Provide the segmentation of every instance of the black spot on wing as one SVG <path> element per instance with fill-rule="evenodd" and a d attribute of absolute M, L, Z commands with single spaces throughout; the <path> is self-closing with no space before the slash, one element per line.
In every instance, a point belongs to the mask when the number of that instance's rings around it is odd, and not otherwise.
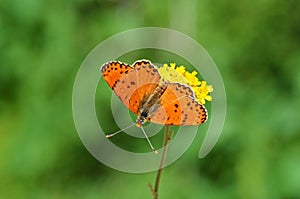
<path fill-rule="evenodd" d="M 115 81 L 112 87 L 113 91 L 114 90 L 116 86 L 120 81 L 121 80 L 116 80 L 118 81 Z"/>
<path fill-rule="evenodd" d="M 120 68 L 126 67 L 124 68 L 128 68 L 132 67 L 128 64 L 118 61 L 110 61 L 108 62 L 107 62 L 100 67 L 101 71 L 104 72 L 106 71 L 109 72 L 112 70 L 118 70 L 117 66 L 116 68 L 117 64 Z"/>

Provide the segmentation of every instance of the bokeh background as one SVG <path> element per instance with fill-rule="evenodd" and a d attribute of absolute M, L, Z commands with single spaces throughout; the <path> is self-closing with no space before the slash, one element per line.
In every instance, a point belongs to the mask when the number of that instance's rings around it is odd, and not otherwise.
<path fill-rule="evenodd" d="M 147 184 L 154 181 L 156 173 L 138 174 L 128 174 L 111 169 L 100 163 L 89 154 L 81 142 L 74 126 L 72 115 L 72 88 L 76 73 L 81 63 L 90 51 L 99 43 L 112 35 L 125 30 L 138 27 L 153 26 L 175 29 L 189 35 L 205 47 L 218 66 L 225 83 L 228 100 L 227 118 L 223 132 L 215 148 L 205 159 L 198 159 L 198 152 L 203 136 L 202 129 L 193 144 L 180 159 L 164 170 L 159 194 L 161 198 L 179 199 L 184 198 L 255 198 L 290 199 L 300 198 L 300 133 L 299 111 L 300 69 L 300 3 L 296 0 L 213 1 L 207 0 L 142 1 L 132 0 L 78 0 L 74 1 L 2 0 L 0 4 L 0 169 L 0 198 L 92 198 L 152 198 Z M 155 61 L 160 60 L 160 53 L 146 51 L 127 55 L 122 60 L 132 60 L 145 57 Z M 139 145 L 121 134 L 115 141 L 131 148 L 147 147 L 144 141 Z M 114 130 L 118 129 L 110 115 L 102 120 L 108 129 Z M 110 104 L 110 91 L 106 89 L 106 93 L 100 102 Z M 162 142 L 157 139 L 156 146 Z"/>

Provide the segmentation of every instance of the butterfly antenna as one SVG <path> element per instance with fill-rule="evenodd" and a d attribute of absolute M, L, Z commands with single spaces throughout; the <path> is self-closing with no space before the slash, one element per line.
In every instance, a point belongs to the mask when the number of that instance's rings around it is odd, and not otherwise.
<path fill-rule="evenodd" d="M 158 154 L 158 151 L 154 148 L 149 139 L 147 135 L 142 126 L 139 127 L 141 128 L 143 133 L 149 144 L 152 150 L 155 154 Z"/>
<path fill-rule="evenodd" d="M 111 134 L 107 134 L 106 137 L 106 138 L 110 138 L 114 136 L 115 135 L 116 135 L 121 132 L 135 125 L 135 123 L 131 124 L 131 125 L 120 130 L 116 132 Z"/>

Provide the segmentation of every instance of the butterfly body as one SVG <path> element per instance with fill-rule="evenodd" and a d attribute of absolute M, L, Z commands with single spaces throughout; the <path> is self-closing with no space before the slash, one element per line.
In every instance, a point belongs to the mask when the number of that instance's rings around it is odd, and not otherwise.
<path fill-rule="evenodd" d="M 164 93 L 167 88 L 168 84 L 166 81 L 161 82 L 156 88 L 154 93 L 149 96 L 145 96 L 146 101 L 144 103 L 143 102 L 139 108 L 138 117 L 136 121 L 136 125 L 139 126 L 143 125 L 146 121 L 150 121 L 152 116 L 157 110 L 159 107 L 160 102 L 159 102 L 161 97 Z"/>
<path fill-rule="evenodd" d="M 116 61 L 108 62 L 101 67 L 103 77 L 108 84 L 114 91 L 115 93 L 128 109 L 134 113 L 137 114 L 136 125 L 140 127 L 147 121 L 165 125 L 198 125 L 204 123 L 207 119 L 207 112 L 204 106 L 197 101 L 193 92 L 190 86 L 181 84 L 177 82 L 169 82 L 162 79 L 156 67 L 149 60 L 140 60 L 142 61 L 137 61 L 131 66 L 127 64 Z"/>

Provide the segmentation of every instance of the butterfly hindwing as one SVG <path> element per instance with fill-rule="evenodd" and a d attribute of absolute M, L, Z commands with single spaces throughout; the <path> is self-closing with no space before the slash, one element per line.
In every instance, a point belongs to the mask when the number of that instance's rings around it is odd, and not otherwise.
<path fill-rule="evenodd" d="M 182 125 L 182 126 L 189 125 L 198 125 L 204 123 L 207 119 L 207 112 L 204 106 L 195 100 L 194 94 L 190 87 L 183 85 L 179 83 L 169 83 L 168 87 L 162 96 L 159 103 L 160 107 L 151 117 L 151 122 L 166 125 L 177 125 L 175 126 Z"/>

